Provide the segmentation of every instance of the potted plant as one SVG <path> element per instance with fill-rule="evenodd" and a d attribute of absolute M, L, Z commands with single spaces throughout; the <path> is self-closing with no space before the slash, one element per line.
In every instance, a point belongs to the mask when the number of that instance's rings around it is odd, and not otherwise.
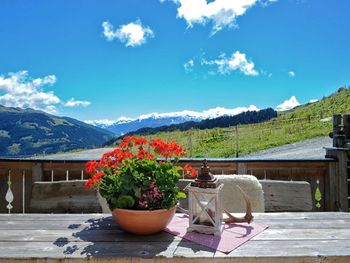
<path fill-rule="evenodd" d="M 99 161 L 89 161 L 86 165 L 86 172 L 92 176 L 85 184 L 87 189 L 93 188 L 99 191 L 100 195 L 105 198 L 110 208 L 117 223 L 126 231 L 139 234 L 149 234 L 158 232 L 165 228 L 174 215 L 179 198 L 187 197 L 179 189 L 177 185 L 182 171 L 188 176 L 192 177 L 196 177 L 196 170 L 187 164 L 183 167 L 177 165 L 179 158 L 186 155 L 186 149 L 173 142 L 165 142 L 160 139 L 155 139 L 150 142 L 148 146 L 149 150 L 145 149 L 148 142 L 146 138 L 130 136 L 126 136 L 113 151 L 104 154 Z M 157 160 L 156 157 L 162 157 Z"/>

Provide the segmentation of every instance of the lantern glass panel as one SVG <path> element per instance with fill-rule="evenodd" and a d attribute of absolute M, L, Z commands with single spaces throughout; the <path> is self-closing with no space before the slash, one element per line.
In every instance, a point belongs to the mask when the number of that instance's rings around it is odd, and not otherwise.
<path fill-rule="evenodd" d="M 216 195 L 214 194 L 202 193 L 198 193 L 198 192 L 194 194 L 193 207 L 193 216 L 194 224 L 213 226 L 215 225 L 215 219 L 216 203 L 215 199 Z"/>

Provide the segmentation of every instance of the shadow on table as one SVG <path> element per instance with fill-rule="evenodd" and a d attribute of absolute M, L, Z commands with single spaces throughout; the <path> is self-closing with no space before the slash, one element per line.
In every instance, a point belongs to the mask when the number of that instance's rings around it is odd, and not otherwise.
<path fill-rule="evenodd" d="M 118 225 L 114 221 L 112 217 L 105 217 L 101 218 L 88 220 L 81 224 L 72 224 L 67 227 L 73 230 L 73 233 L 68 236 L 57 238 L 53 244 L 64 249 L 63 254 L 68 257 L 72 256 L 73 257 L 79 255 L 89 257 L 141 257 L 150 258 L 158 255 L 165 256 L 169 256 L 173 254 L 177 246 L 173 242 L 175 238 L 174 236 L 164 232 L 161 232 L 157 234 L 144 236 L 129 234 L 120 229 Z"/>
<path fill-rule="evenodd" d="M 181 216 L 177 216 L 168 227 L 166 231 L 172 234 L 184 238 L 179 244 L 176 255 L 181 254 L 178 256 L 187 255 L 185 254 L 191 252 L 195 253 L 200 251 L 203 252 L 214 252 L 218 250 L 223 252 L 228 253 L 240 245 L 248 240 L 254 230 L 253 226 L 249 225 L 245 223 L 235 224 L 225 224 L 223 233 L 217 236 L 213 235 L 209 235 L 196 232 L 197 231 L 189 232 L 187 231 L 188 225 L 188 216 L 185 215 Z"/>
<path fill-rule="evenodd" d="M 225 231 L 229 231 L 236 234 L 236 238 L 244 238 L 250 235 L 251 235 L 252 231 L 253 231 L 253 227 L 249 225 L 244 224 L 237 224 L 231 223 L 233 224 L 226 224 L 224 229 Z M 242 230 L 238 231 L 237 231 L 237 228 Z"/>
<path fill-rule="evenodd" d="M 183 239 L 179 242 L 178 247 L 176 252 L 176 256 L 185 256 L 191 254 L 193 257 L 193 254 L 199 253 L 202 256 L 207 253 L 212 254 L 216 253 L 216 249 L 211 248 L 207 246 L 201 244 L 195 243 L 191 241 L 184 239 Z"/>
<path fill-rule="evenodd" d="M 247 241 L 247 237 L 252 234 L 253 227 L 248 225 L 234 224 L 226 225 L 225 226 L 224 233 L 220 236 L 209 235 L 192 232 L 188 232 L 183 235 L 174 231 L 172 232 L 176 235 L 179 235 L 183 237 L 182 241 L 179 244 L 176 253 L 177 256 L 185 256 L 190 254 L 192 255 L 198 253 L 203 256 L 207 253 L 207 256 L 212 256 L 216 251 L 220 251 L 227 254 L 231 252 L 231 251 Z"/>

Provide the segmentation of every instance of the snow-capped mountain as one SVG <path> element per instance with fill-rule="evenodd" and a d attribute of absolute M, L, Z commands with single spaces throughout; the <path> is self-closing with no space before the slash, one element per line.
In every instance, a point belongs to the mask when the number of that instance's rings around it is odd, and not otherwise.
<path fill-rule="evenodd" d="M 243 112 L 250 111 L 258 111 L 259 109 L 255 105 L 251 105 L 248 107 L 241 107 L 230 109 L 219 107 L 214 108 L 206 110 L 201 112 L 191 111 L 186 110 L 178 112 L 162 113 L 153 113 L 141 115 L 137 118 L 134 119 L 126 117 L 121 117 L 115 121 L 111 120 L 88 120 L 84 122 L 91 124 L 98 127 L 104 128 L 115 133 L 115 134 L 119 136 L 145 127 L 153 128 L 167 125 L 178 124 L 183 123 L 189 121 L 193 121 L 198 122 L 205 119 L 212 119 L 217 118 L 223 116 L 233 116 Z"/>

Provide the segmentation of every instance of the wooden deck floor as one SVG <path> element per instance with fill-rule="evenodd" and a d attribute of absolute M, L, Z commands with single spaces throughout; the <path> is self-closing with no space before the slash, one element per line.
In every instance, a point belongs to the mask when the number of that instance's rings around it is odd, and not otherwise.
<path fill-rule="evenodd" d="M 286 263 L 297 262 L 315 262 L 350 263 L 350 213 L 328 213 L 267 213 L 255 215 L 256 222 L 270 225 L 267 230 L 255 237 L 227 255 L 197 244 L 192 243 L 164 232 L 155 235 L 145 236 L 138 236 L 125 233 L 116 225 L 110 215 L 92 214 L 79 215 L 69 214 L 26 214 L 0 215 L 0 262 L 85 262 L 88 257 L 90 262 L 161 262 L 165 261 L 170 262 L 262 262 L 266 263 L 281 262 Z"/>

